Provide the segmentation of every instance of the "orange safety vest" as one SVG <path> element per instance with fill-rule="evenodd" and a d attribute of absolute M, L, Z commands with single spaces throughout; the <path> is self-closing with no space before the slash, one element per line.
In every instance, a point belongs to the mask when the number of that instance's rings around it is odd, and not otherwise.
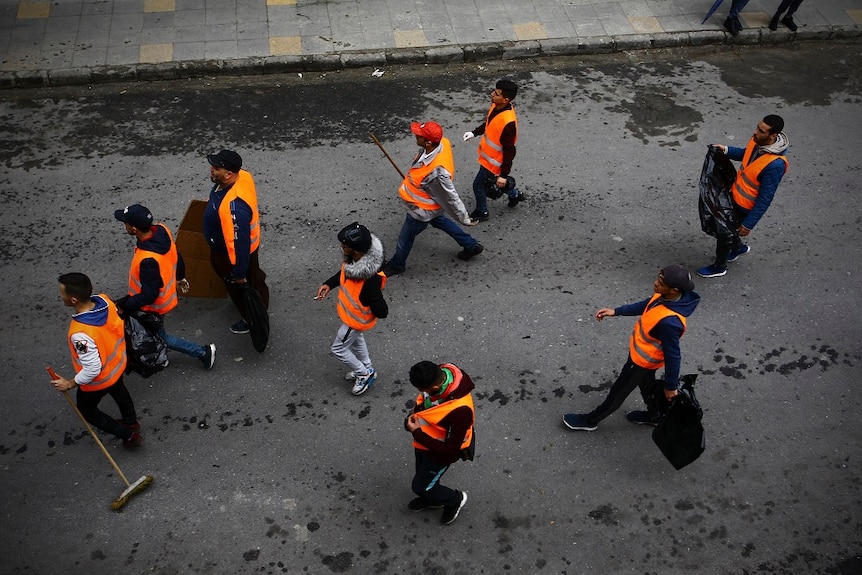
<path fill-rule="evenodd" d="M 117 382 L 123 374 L 127 363 L 124 323 L 117 313 L 115 304 L 104 294 L 98 294 L 108 305 L 108 317 L 106 323 L 101 326 L 94 326 L 80 322 L 73 318 L 68 331 L 68 339 L 74 368 L 77 374 L 83 367 L 71 339 L 72 334 L 83 332 L 95 341 L 99 354 L 102 368 L 99 374 L 91 383 L 81 386 L 82 391 L 94 391 L 106 388 Z"/>
<path fill-rule="evenodd" d="M 736 204 L 747 210 L 751 210 L 754 206 L 759 193 L 759 183 L 758 179 L 763 169 L 777 158 L 783 160 L 785 174 L 788 167 L 788 162 L 785 156 L 767 153 L 763 154 L 754 161 L 748 164 L 756 145 L 755 141 L 752 137 L 745 150 L 742 162 L 743 167 L 738 173 L 732 188 L 733 199 Z"/>
<path fill-rule="evenodd" d="M 254 181 L 250 173 L 245 170 L 240 170 L 237 180 L 226 194 L 218 209 L 219 217 L 230 263 L 236 264 L 236 255 L 234 243 L 235 229 L 230 207 L 231 202 L 237 198 L 241 199 L 249 205 L 252 211 L 252 218 L 250 224 L 250 254 L 258 249 L 260 244 L 260 236 L 258 203 Z"/>
<path fill-rule="evenodd" d="M 162 315 L 166 314 L 178 305 L 178 298 L 176 288 L 176 270 L 178 259 L 177 250 L 169 230 L 162 223 L 155 224 L 166 231 L 171 242 L 170 250 L 165 255 L 141 249 L 136 246 L 129 274 L 129 284 L 128 288 L 129 294 L 133 296 L 141 293 L 142 285 L 140 277 L 140 266 L 144 259 L 150 258 L 155 259 L 158 265 L 162 283 L 157 299 L 151 304 L 141 307 L 143 311 L 151 312 Z"/>
<path fill-rule="evenodd" d="M 447 401 L 419 412 L 420 416 L 427 424 L 421 427 L 423 432 L 431 437 L 440 441 L 445 441 L 447 429 L 438 424 L 444 417 L 457 408 L 464 406 L 468 406 L 473 414 L 473 420 L 475 424 L 475 413 L 472 394 L 467 395 Z M 449 369 L 453 375 L 453 380 L 449 388 L 450 393 L 456 389 L 461 382 L 463 375 L 460 369 L 451 364 L 442 364 L 441 367 Z M 473 434 L 473 424 L 464 436 L 460 449 L 466 449 L 471 445 Z M 418 449 L 427 450 L 425 446 L 421 445 L 414 439 L 413 446 Z M 424 396 L 421 392 L 416 399 L 417 405 L 424 401 Z"/>
<path fill-rule="evenodd" d="M 517 120 L 514 108 L 512 108 L 499 113 L 490 122 L 486 117 L 486 127 L 479 143 L 478 152 L 478 160 L 480 164 L 494 174 L 499 176 L 503 160 L 503 149 L 501 143 L 501 138 L 502 132 L 506 125 L 512 122 L 516 122 L 516 131 L 515 142 L 517 142 Z M 488 118 L 496 107 L 492 104 L 487 115 Z"/>
<path fill-rule="evenodd" d="M 629 354 L 634 363 L 646 369 L 658 369 L 664 365 L 664 354 L 661 341 L 649 335 L 651 331 L 664 317 L 677 316 L 683 324 L 683 335 L 686 328 L 686 317 L 672 310 L 663 304 L 651 305 L 661 296 L 657 292 L 649 301 L 646 309 L 635 324 L 631 338 Z"/>
<path fill-rule="evenodd" d="M 428 164 L 418 167 L 411 167 L 404 179 L 399 189 L 399 195 L 405 201 L 416 205 L 422 209 L 430 211 L 442 208 L 430 195 L 421 188 L 422 181 L 437 167 L 441 166 L 449 172 L 450 176 L 454 178 L 455 170 L 451 142 L 446 138 L 441 138 L 442 148 Z"/>
<path fill-rule="evenodd" d="M 345 324 L 354 329 L 362 331 L 371 329 L 376 323 L 378 318 L 374 316 L 369 307 L 363 305 L 360 301 L 360 293 L 366 280 L 345 277 L 344 269 L 346 264 L 342 264 L 340 278 L 340 288 L 337 303 L 337 309 L 339 316 Z M 386 286 L 386 276 L 381 272 L 377 273 L 382 277 L 381 290 Z"/>

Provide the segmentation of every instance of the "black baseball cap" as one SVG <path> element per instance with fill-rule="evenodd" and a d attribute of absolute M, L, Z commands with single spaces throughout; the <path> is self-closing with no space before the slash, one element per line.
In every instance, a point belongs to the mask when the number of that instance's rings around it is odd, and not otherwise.
<path fill-rule="evenodd" d="M 673 264 L 666 267 L 661 270 L 662 278 L 665 284 L 669 287 L 678 289 L 684 292 L 690 292 L 694 290 L 695 286 L 688 271 L 680 265 Z"/>
<path fill-rule="evenodd" d="M 116 210 L 114 213 L 115 218 L 120 222 L 127 223 L 133 227 L 145 230 L 149 228 L 153 221 L 153 217 L 149 209 L 139 204 L 136 204 L 127 206 L 123 209 Z"/>
<path fill-rule="evenodd" d="M 242 166 L 242 159 L 238 153 L 230 150 L 222 150 L 216 154 L 211 154 L 207 155 L 208 162 L 214 167 L 221 167 L 233 172 L 238 172 Z"/>

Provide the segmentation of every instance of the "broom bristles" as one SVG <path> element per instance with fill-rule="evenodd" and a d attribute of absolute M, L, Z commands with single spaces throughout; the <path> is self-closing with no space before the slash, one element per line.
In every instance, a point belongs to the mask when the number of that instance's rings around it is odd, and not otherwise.
<path fill-rule="evenodd" d="M 149 475 L 144 475 L 133 483 L 118 496 L 114 500 L 111 505 L 111 509 L 117 510 L 124 506 L 128 501 L 130 497 L 146 489 L 154 480 L 153 476 Z"/>

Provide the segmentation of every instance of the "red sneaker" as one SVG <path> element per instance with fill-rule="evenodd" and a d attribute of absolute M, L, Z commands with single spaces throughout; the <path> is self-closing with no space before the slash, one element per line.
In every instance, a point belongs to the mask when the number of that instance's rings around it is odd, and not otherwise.
<path fill-rule="evenodd" d="M 141 428 L 140 424 L 137 420 L 132 424 L 128 424 L 124 422 L 124 421 L 120 419 L 116 419 L 117 422 L 134 432 L 140 432 Z"/>
<path fill-rule="evenodd" d="M 143 438 L 141 434 L 137 432 L 132 432 L 130 438 L 123 440 L 123 446 L 128 449 L 134 449 L 141 446 L 143 442 Z"/>

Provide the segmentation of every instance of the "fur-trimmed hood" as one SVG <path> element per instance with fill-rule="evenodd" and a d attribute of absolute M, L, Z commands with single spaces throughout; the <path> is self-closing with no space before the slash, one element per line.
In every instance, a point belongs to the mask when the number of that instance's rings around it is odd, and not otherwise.
<path fill-rule="evenodd" d="M 381 268 L 384 262 L 384 253 L 382 243 L 378 237 L 372 233 L 371 236 L 371 246 L 368 252 L 356 262 L 345 255 L 344 260 L 345 264 L 344 268 L 345 276 L 352 279 L 367 280 L 376 274 Z"/>

